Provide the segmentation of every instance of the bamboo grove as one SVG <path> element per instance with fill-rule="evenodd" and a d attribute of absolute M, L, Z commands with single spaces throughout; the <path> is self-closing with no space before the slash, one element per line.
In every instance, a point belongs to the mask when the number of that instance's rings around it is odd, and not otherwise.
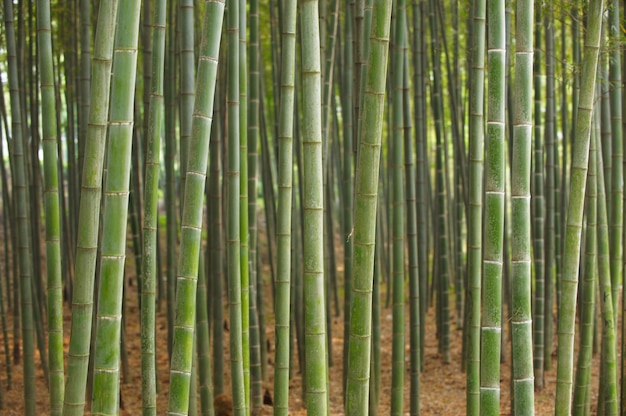
<path fill-rule="evenodd" d="M 0 236 L 0 353 L 0 413 L 70 415 L 164 414 L 175 415 L 286 415 L 305 410 L 310 415 L 438 414 L 430 403 L 463 400 L 443 414 L 518 415 L 626 415 L 626 333 L 623 273 L 624 215 L 623 2 L 608 0 L 548 2 L 489 0 L 209 0 L 97 1 L 3 0 L 0 36 Z M 420 382 L 445 368 L 457 374 L 464 387 L 435 396 Z M 136 407 L 127 408 L 133 379 L 138 385 Z M 20 405 L 4 396 L 19 389 Z"/>

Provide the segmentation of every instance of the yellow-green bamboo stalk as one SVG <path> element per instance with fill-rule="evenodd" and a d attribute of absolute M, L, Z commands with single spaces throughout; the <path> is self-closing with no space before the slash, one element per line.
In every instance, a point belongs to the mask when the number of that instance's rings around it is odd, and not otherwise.
<path fill-rule="evenodd" d="M 231 387 L 234 411 L 237 416 L 242 416 L 246 414 L 246 399 L 245 380 L 243 367 L 242 326 L 242 310 L 241 251 L 240 240 L 241 236 L 240 211 L 240 97 L 239 49 L 240 39 L 239 32 L 240 16 L 239 9 L 241 0 L 229 0 L 227 25 L 228 39 L 228 65 L 229 71 L 227 96 L 228 126 L 228 142 L 226 172 L 227 176 L 227 215 L 228 221 L 226 238 L 227 242 L 228 288 L 230 327 L 230 337 Z"/>
<path fill-rule="evenodd" d="M 170 369 L 170 385 L 168 411 L 169 415 L 179 415 L 188 413 L 196 312 L 197 283 L 201 242 L 202 217 L 210 137 L 220 44 L 225 2 L 218 0 L 206 0 L 201 47 L 199 52 L 198 75 L 195 98 L 188 158 L 181 225 L 181 245 L 178 266 L 176 292 L 176 310 L 173 331 L 173 342 Z"/>
<path fill-rule="evenodd" d="M 296 12 L 297 0 L 291 0 L 284 3 L 281 37 L 282 41 L 281 80 L 278 147 L 279 145 L 278 178 L 277 252 L 277 274 L 275 308 L 275 323 L 276 341 L 274 387 L 274 416 L 287 416 L 289 408 L 290 330 L 291 258 L 292 238 L 291 240 L 293 184 L 293 138 L 295 70 Z"/>
<path fill-rule="evenodd" d="M 533 94 L 533 27 L 534 9 L 532 0 L 519 0 L 516 6 L 516 46 L 514 86 L 513 115 L 513 135 L 511 169 L 511 308 L 514 312 L 511 319 L 512 354 L 513 370 L 513 415 L 534 415 L 534 390 L 531 291 L 531 193 L 532 134 L 533 130 L 532 118 Z"/>
<path fill-rule="evenodd" d="M 570 187 L 564 250 L 564 268 L 558 326 L 558 347 L 557 382 L 555 412 L 557 416 L 566 416 L 571 414 L 572 385 L 573 377 L 573 347 L 577 299 L 579 259 L 585 186 L 588 163 L 591 120 L 594 103 L 595 86 L 600 40 L 601 19 L 604 0 L 590 0 L 588 9 L 587 30 L 585 37 L 585 53 L 583 64 L 581 87 L 572 156 Z"/>
<path fill-rule="evenodd" d="M 93 298 L 101 198 L 101 188 L 109 104 L 113 45 L 118 5 L 118 0 L 100 1 L 93 57 L 90 108 L 88 133 L 85 144 L 83 169 L 82 174 L 75 269 L 75 282 L 72 297 L 72 316 L 67 375 L 63 412 L 63 416 L 82 415 L 84 410 L 88 366 L 92 328 Z"/>
<path fill-rule="evenodd" d="M 60 231 L 58 180 L 57 130 L 55 92 L 53 73 L 51 28 L 50 23 L 50 0 L 39 0 L 37 6 L 37 22 L 38 30 L 40 78 L 42 102 L 42 145 L 44 153 L 44 178 L 46 233 L 46 262 L 48 305 L 47 313 L 48 325 L 48 355 L 50 368 L 49 375 L 49 383 L 50 411 L 51 415 L 61 415 L 64 389 L 63 340 L 63 304 L 61 266 Z"/>
<path fill-rule="evenodd" d="M 363 99 L 362 126 L 359 130 L 358 156 L 355 181 L 355 212 L 353 258 L 352 293 L 347 388 L 346 393 L 346 415 L 364 415 L 368 413 L 369 402 L 368 398 L 370 377 L 372 304 L 372 279 L 374 268 L 374 260 L 376 229 L 376 216 L 380 157 L 384 104 L 384 95 L 387 73 L 391 11 L 391 0 L 375 0 L 373 6 L 372 30 L 370 35 L 369 66 L 364 84 Z"/>
<path fill-rule="evenodd" d="M 247 110 L 248 106 L 247 87 L 248 79 L 247 56 L 247 0 L 240 0 L 239 9 L 239 65 L 238 69 L 239 85 L 239 177 L 240 183 L 239 192 L 240 254 L 239 258 L 241 274 L 241 306 L 242 328 L 241 334 L 242 340 L 243 366 L 246 414 L 249 414 L 250 404 L 250 314 L 249 265 L 249 229 L 248 206 L 248 145 Z"/>
<path fill-rule="evenodd" d="M 308 415 L 323 416 L 328 413 L 328 364 L 326 338 L 326 315 L 324 285 L 323 208 L 322 119 L 322 98 L 319 14 L 318 0 L 305 0 L 300 3 L 302 32 L 301 39 L 302 106 L 303 122 L 301 128 L 303 151 L 303 194 L 304 284 L 305 340 L 305 386 Z"/>
<path fill-rule="evenodd" d="M 103 230 L 101 253 L 95 351 L 92 413 L 96 415 L 117 415 L 119 411 L 119 380 L 124 268 L 125 260 L 127 219 L 128 213 L 133 124 L 133 107 L 136 73 L 138 36 L 140 16 L 140 1 L 125 1 L 120 6 L 118 24 L 119 28 L 116 33 L 111 94 L 111 105 L 109 117 L 109 133 L 107 155 L 107 172 L 104 196 Z"/>
<path fill-rule="evenodd" d="M 467 329 L 467 377 L 466 398 L 468 414 L 479 414 L 480 408 L 480 337 L 481 307 L 480 309 L 482 266 L 482 241 L 483 161 L 484 119 L 484 71 L 486 0 L 478 0 L 472 4 L 472 50 L 470 76 L 469 115 L 469 187 L 468 248 Z"/>
<path fill-rule="evenodd" d="M 389 144 L 389 151 L 393 153 L 391 170 L 392 178 L 392 228 L 393 256 L 392 291 L 393 295 L 392 366 L 391 415 L 403 415 L 404 393 L 405 347 L 404 291 L 405 261 L 404 255 L 405 227 L 403 160 L 404 109 L 403 104 L 404 56 L 406 49 L 406 4 L 404 0 L 399 0 L 396 4 L 396 9 L 394 25 L 394 49 L 392 57 L 393 65 L 393 88 L 392 92 L 393 108 L 393 137 Z"/>
<path fill-rule="evenodd" d="M 155 322 L 156 284 L 159 275 L 157 268 L 157 251 L 158 185 L 160 168 L 161 130 L 163 118 L 163 89 L 166 17 L 166 0 L 160 0 L 155 3 L 154 18 L 152 25 L 152 71 L 147 134 L 146 143 L 146 163 L 144 197 L 143 234 L 143 275 L 141 279 L 141 323 L 142 407 L 144 416 L 157 414 L 156 401 L 156 355 Z"/>
<path fill-rule="evenodd" d="M 505 116 L 506 88 L 505 84 L 506 62 L 505 31 L 505 9 L 504 0 L 488 0 L 488 104 L 487 127 L 485 142 L 485 206 L 483 276 L 482 299 L 481 341 L 480 404 L 481 415 L 500 415 L 500 374 L 502 298 L 503 243 L 505 188 Z"/>
<path fill-rule="evenodd" d="M 597 160 L 597 186 L 598 190 L 597 205 L 598 229 L 597 235 L 598 239 L 598 283 L 602 322 L 602 333 L 601 372 L 599 399 L 602 400 L 601 414 L 608 416 L 616 416 L 618 412 L 616 354 L 615 326 L 612 295 L 613 290 L 612 286 L 609 253 L 609 236 L 607 216 L 607 207 L 602 152 L 598 150 L 596 154 Z M 600 142 L 596 136 L 597 147 L 600 147 Z"/>

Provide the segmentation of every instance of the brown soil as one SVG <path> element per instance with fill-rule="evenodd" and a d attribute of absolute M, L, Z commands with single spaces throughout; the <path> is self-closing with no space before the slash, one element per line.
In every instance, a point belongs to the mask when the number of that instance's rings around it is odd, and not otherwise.
<path fill-rule="evenodd" d="M 425 369 L 421 377 L 421 410 L 423 415 L 457 415 L 465 413 L 465 374 L 460 370 L 461 354 L 461 331 L 453 329 L 451 333 L 451 363 L 445 364 L 438 352 L 433 309 L 431 307 L 427 323 L 426 353 Z M 123 377 L 121 386 L 123 407 L 120 415 L 137 415 L 141 413 L 140 353 L 138 310 L 134 293 L 137 289 L 132 285 L 129 289 L 126 328 L 126 337 L 128 345 L 129 370 Z M 332 330 L 334 366 L 330 367 L 330 403 L 332 415 L 340 415 L 344 412 L 341 395 L 342 364 L 341 359 L 343 341 L 343 318 L 334 317 Z M 382 328 L 382 386 L 378 415 L 389 414 L 391 381 L 391 309 L 383 309 L 381 322 Z M 0 413 L 6 416 L 23 414 L 22 379 L 22 365 L 12 364 L 13 387 L 7 391 L 7 374 L 3 369 L 0 373 L 0 379 L 3 389 L 4 408 Z M 556 357 L 553 352 L 554 363 L 553 369 L 547 372 L 545 377 L 546 387 L 536 393 L 536 415 L 553 415 L 555 389 Z M 166 347 L 162 342 L 158 357 L 159 385 L 158 409 L 167 409 L 168 371 L 168 360 Z M 507 352 L 506 362 L 501 366 L 501 414 L 510 415 L 510 357 Z M 49 404 L 46 384 L 37 353 L 37 414 L 49 414 Z M 297 372 L 291 383 L 290 403 L 292 415 L 305 415 L 306 411 L 302 408 L 301 377 Z M 166 340 L 166 318 L 163 310 L 158 312 L 157 341 Z M 591 402 L 593 411 L 597 397 L 597 379 L 598 357 L 594 361 L 594 384 Z M 408 412 L 409 398 L 409 375 L 408 366 L 405 376 L 405 412 Z M 66 350 L 69 339 L 70 313 L 66 310 L 65 318 Z M 272 392 L 272 367 L 268 364 L 269 376 L 264 387 Z M 273 328 L 268 324 L 267 335 L 273 345 Z M 0 343 L 0 362 L 4 362 L 4 344 Z M 268 362 L 273 363 L 273 348 L 268 355 Z M 263 413 L 271 415 L 271 407 L 265 406 Z M 228 338 L 224 340 L 226 355 Z M 409 350 L 407 341 L 407 364 Z M 219 400 L 228 400 L 227 395 Z"/>
<path fill-rule="evenodd" d="M 421 380 L 421 415 L 465 415 L 465 373 L 461 371 L 462 331 L 453 327 L 450 334 L 451 360 L 447 365 L 438 352 L 434 308 L 430 307 L 427 318 L 425 362 Z M 141 380 L 139 315 L 136 286 L 130 282 L 127 286 L 126 323 L 126 335 L 129 365 L 126 375 L 122 372 L 120 416 L 132 416 L 141 414 Z M 8 390 L 4 343 L 0 342 L 0 378 L 3 406 L 0 410 L 0 415 L 22 415 L 24 407 L 22 369 L 21 362 L 11 364 L 12 387 Z M 332 320 L 332 351 L 334 364 L 330 369 L 330 415 L 343 415 L 342 381 L 343 317 L 334 316 Z M 391 344 L 392 316 L 391 308 L 382 308 L 381 313 L 381 385 L 380 400 L 377 414 L 387 416 L 390 412 L 391 378 Z M 167 334 L 165 303 L 157 312 L 157 341 L 158 392 L 158 414 L 166 414 L 169 378 L 167 349 L 165 345 Z M 545 373 L 545 387 L 535 393 L 535 415 L 550 415 L 554 413 L 554 401 L 556 385 L 556 350 L 553 350 L 553 368 Z M 501 415 L 510 415 L 510 341 L 507 337 L 505 360 L 501 367 Z M 266 316 L 266 333 L 270 346 L 268 353 L 268 378 L 264 383 L 264 389 L 272 394 L 273 378 L 274 333 L 271 306 L 268 302 L 265 306 Z M 41 366 L 38 352 L 36 350 L 36 366 L 37 414 L 49 414 L 48 390 Z M 300 416 L 307 414 L 302 405 L 302 385 L 300 372 L 296 371 L 290 383 L 290 414 Z M 404 405 L 405 416 L 409 414 L 409 359 L 408 322 L 406 318 L 406 363 Z M 592 385 L 591 408 L 593 415 L 597 399 L 599 359 L 599 354 L 595 355 L 592 367 Z M 65 340 L 65 350 L 67 355 L 70 332 L 70 310 L 66 305 L 64 326 Z M 228 405 L 229 397 L 227 393 L 217 399 L 223 416 L 229 416 Z M 134 275 L 133 256 L 129 250 L 126 268 L 128 277 Z M 9 345 L 13 354 L 12 317 L 8 313 Z M 266 299 L 271 300 L 268 269 L 266 274 Z M 224 338 L 225 359 L 228 363 L 228 331 Z M 225 385 L 227 389 L 230 382 L 228 365 L 225 365 Z M 261 413 L 267 415 L 272 414 L 271 406 L 264 406 Z M 228 316 L 226 305 L 224 316 Z M 457 322 L 453 315 L 451 322 Z"/>

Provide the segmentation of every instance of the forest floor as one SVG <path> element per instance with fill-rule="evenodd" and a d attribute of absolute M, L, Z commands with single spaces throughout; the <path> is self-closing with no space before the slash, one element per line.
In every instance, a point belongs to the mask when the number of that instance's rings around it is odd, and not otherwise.
<path fill-rule="evenodd" d="M 428 315 L 426 333 L 425 369 L 421 376 L 421 415 L 465 415 L 465 373 L 460 370 L 461 357 L 462 331 L 453 329 L 451 333 L 451 362 L 446 364 L 438 352 L 434 312 L 432 307 Z M 122 375 L 122 408 L 119 415 L 139 415 L 141 411 L 141 383 L 139 314 L 134 293 L 129 293 L 127 311 L 126 334 L 129 364 L 128 373 Z M 382 390 L 380 394 L 379 415 L 390 414 L 391 370 L 391 335 L 392 329 L 391 308 L 383 308 L 381 323 Z M 341 395 L 343 331 L 343 318 L 333 317 L 333 354 L 334 364 L 330 369 L 330 397 L 331 415 L 343 415 L 343 404 Z M 10 416 L 23 414 L 22 366 L 21 362 L 12 364 L 12 388 L 7 391 L 7 374 L 3 368 L 0 372 L 4 408 L 0 410 L 0 414 Z M 159 311 L 157 321 L 157 342 L 161 341 L 158 355 L 159 387 L 158 404 L 159 414 L 164 414 L 167 407 L 167 395 L 169 379 L 167 349 L 162 341 L 167 339 L 166 318 L 164 311 Z M 535 407 L 537 415 L 553 415 L 556 372 L 556 356 L 553 352 L 553 369 L 545 373 L 545 388 L 536 392 Z M 37 414 L 49 414 L 48 392 L 39 358 L 36 352 L 37 402 Z M 501 367 L 501 414 L 510 415 L 510 356 L 507 350 L 506 360 Z M 297 371 L 290 384 L 290 415 L 305 415 L 306 411 L 302 407 L 301 376 Z M 593 368 L 592 414 L 597 400 L 598 357 L 596 353 Z M 405 375 L 405 414 L 409 415 L 409 375 L 408 366 Z M 269 364 L 273 363 L 273 328 L 268 321 L 267 334 L 271 347 L 268 355 Z M 66 310 L 65 323 L 65 347 L 67 352 L 69 339 L 70 315 Z M 272 393 L 273 367 L 268 365 L 268 377 L 263 387 Z M 0 346 L 0 362 L 6 361 L 3 342 Z M 271 407 L 265 406 L 263 414 L 271 414 Z M 228 358 L 227 338 L 225 336 L 225 353 Z M 406 357 L 408 362 L 409 352 L 407 339 Z M 131 286 L 129 292 L 135 292 L 137 286 Z M 8 343 L 12 346 L 11 335 Z M 9 318 L 9 328 L 13 324 Z"/>
<path fill-rule="evenodd" d="M 453 316 L 450 336 L 451 358 L 450 363 L 445 363 L 438 351 L 434 308 L 430 307 L 427 318 L 424 371 L 421 375 L 421 415 L 465 415 L 465 373 L 461 371 L 462 331 L 456 327 Z M 126 373 L 122 372 L 120 416 L 132 416 L 141 414 L 141 380 L 139 312 L 137 304 L 137 289 L 135 284 L 127 284 L 126 326 L 125 330 L 129 363 Z M 3 406 L 0 410 L 0 415 L 22 415 L 24 407 L 22 369 L 22 362 L 11 362 L 12 386 L 8 390 L 4 341 L 0 343 L 0 381 Z M 392 314 L 391 307 L 384 307 L 384 285 L 383 288 L 383 307 L 381 311 L 381 383 L 382 387 L 377 415 L 390 415 Z M 330 369 L 330 415 L 343 415 L 342 382 L 343 316 L 332 316 L 332 352 L 334 365 Z M 158 414 L 166 414 L 169 378 L 167 349 L 165 343 L 167 336 L 167 325 L 165 307 L 157 312 L 157 341 L 160 345 L 157 356 L 158 376 Z M 554 401 L 556 386 L 556 347 L 552 354 L 553 368 L 545 373 L 545 387 L 535 393 L 535 410 L 537 415 L 550 415 L 554 413 Z M 505 360 L 501 367 L 501 415 L 510 415 L 510 341 L 507 339 Z M 270 304 L 266 303 L 266 332 L 270 347 L 267 355 L 268 363 L 268 373 L 263 387 L 272 395 L 274 347 L 273 315 Z M 37 414 L 49 414 L 48 391 L 38 352 L 36 352 Z M 290 415 L 307 415 L 302 405 L 302 385 L 300 373 L 296 370 L 290 384 Z M 409 372 L 408 309 L 407 305 L 406 334 L 406 364 L 404 398 L 404 414 L 409 416 Z M 595 354 L 593 362 L 591 412 L 595 414 L 598 386 L 599 354 Z M 66 306 L 64 327 L 66 358 L 70 334 L 70 311 Z M 8 320 L 10 353 L 13 354 L 12 317 L 8 314 Z M 228 363 L 228 331 L 224 339 L 225 359 Z M 229 365 L 225 364 L 225 386 L 229 385 Z M 261 414 L 272 414 L 270 406 L 264 406 Z M 266 277 L 266 291 L 269 291 L 269 282 Z M 127 264 L 127 271 L 131 272 L 134 268 Z M 508 327 L 504 326 L 505 336 L 508 336 Z M 272 299 L 268 292 L 265 299 Z"/>

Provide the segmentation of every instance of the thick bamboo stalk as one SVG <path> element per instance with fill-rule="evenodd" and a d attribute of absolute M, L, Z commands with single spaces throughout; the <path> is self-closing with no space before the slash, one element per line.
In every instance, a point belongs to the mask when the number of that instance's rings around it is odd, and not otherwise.
<path fill-rule="evenodd" d="M 564 246 L 564 268 L 560 312 L 558 322 L 558 350 L 557 383 L 555 410 L 557 416 L 571 414 L 571 405 L 573 370 L 573 350 L 578 282 L 578 272 L 585 184 L 588 164 L 591 117 L 593 109 L 595 84 L 600 40 L 601 16 L 604 0 L 591 0 L 589 4 L 582 77 L 576 125 L 576 135 L 573 146 L 569 199 L 567 214 L 567 225 Z"/>
<path fill-rule="evenodd" d="M 72 296 L 72 317 L 70 342 L 68 358 L 68 368 L 63 412 L 64 416 L 83 415 L 92 326 L 92 312 L 100 210 L 102 178 L 109 103 L 109 91 L 115 27 L 118 5 L 117 0 L 100 3 L 94 50 L 94 63 L 92 67 L 91 100 L 94 104 L 90 106 L 88 135 L 85 144 L 81 186 L 75 271 L 76 279 Z"/>
<path fill-rule="evenodd" d="M 505 97 L 506 93 L 505 84 L 506 60 L 505 37 L 505 9 L 503 0 L 488 0 L 488 104 L 487 127 L 485 142 L 485 203 L 484 242 L 481 336 L 480 410 L 482 415 L 498 415 L 500 411 L 500 357 L 501 353 L 503 244 L 505 197 Z"/>
<path fill-rule="evenodd" d="M 511 281 L 512 341 L 513 415 L 534 415 L 533 345 L 532 340 L 531 289 L 531 200 L 530 196 L 532 148 L 532 122 L 533 42 L 533 21 L 534 13 L 532 1 L 519 1 L 516 6 L 516 31 L 515 90 L 513 114 L 513 144 L 511 166 Z"/>
<path fill-rule="evenodd" d="M 228 35 L 228 66 L 229 70 L 227 96 L 228 143 L 226 171 L 227 175 L 227 216 L 228 220 L 226 238 L 227 242 L 228 298 L 229 302 L 230 336 L 229 344 L 230 350 L 233 407 L 237 416 L 242 416 L 246 414 L 246 396 L 244 370 L 244 355 L 242 343 L 242 296 L 241 255 L 240 190 L 240 90 L 239 49 L 240 37 L 239 33 L 240 15 L 239 10 L 240 0 L 229 0 L 228 5 L 227 31 Z"/>
<path fill-rule="evenodd" d="M 176 311 L 173 330 L 173 342 L 170 369 L 170 385 L 168 411 L 171 415 L 187 414 L 189 405 L 189 396 L 195 326 L 197 283 L 201 237 L 204 188 L 206 179 L 210 135 L 214 100 L 224 7 L 224 3 L 220 1 L 207 1 L 203 27 L 202 40 L 199 57 L 198 80 L 192 123 L 190 149 L 188 161 L 181 225 L 181 246 L 178 265 L 176 292 Z"/>
<path fill-rule="evenodd" d="M 52 47 L 50 13 L 50 1 L 39 1 L 37 8 L 37 18 L 39 49 L 39 62 L 41 78 L 42 112 L 42 130 L 45 174 L 44 179 L 46 231 L 46 261 L 48 304 L 47 316 L 48 324 L 48 355 L 50 366 L 50 411 L 52 415 L 61 415 L 64 390 L 63 337 L 63 318 L 60 233 L 61 234 L 59 211 L 57 137 L 55 90 L 53 74 Z"/>
<path fill-rule="evenodd" d="M 281 31 L 282 41 L 281 83 L 279 117 L 279 134 L 278 139 L 279 151 L 277 237 L 277 274 L 275 308 L 276 344 L 274 386 L 274 415 L 287 416 L 289 408 L 289 378 L 291 347 L 289 340 L 290 334 L 290 306 L 291 302 L 290 293 L 292 267 L 291 261 L 292 238 L 291 233 L 292 225 L 293 175 L 293 136 L 295 57 L 296 25 L 296 0 L 284 2 L 284 12 Z"/>
<path fill-rule="evenodd" d="M 303 197 L 304 269 L 305 359 L 306 363 L 305 384 L 308 413 L 315 416 L 327 414 L 328 408 L 328 369 L 326 341 L 326 315 L 324 285 L 323 206 L 322 121 L 321 65 L 318 8 L 318 0 L 308 0 L 301 3 L 302 50 L 301 65 L 303 102 L 302 106 L 303 122 L 301 129 L 303 149 Z"/>
<path fill-rule="evenodd" d="M 597 192 L 597 171 L 596 142 L 595 138 L 590 142 L 589 161 L 589 169 L 587 179 L 587 186 L 585 195 L 586 201 L 585 211 L 586 217 L 585 240 L 584 277 L 581 288 L 581 331 L 574 392 L 572 414 L 576 416 L 588 415 L 590 402 L 589 397 L 591 393 L 591 371 L 594 324 L 595 302 L 597 286 Z"/>
<path fill-rule="evenodd" d="M 405 238 L 405 209 L 403 164 L 404 156 L 403 152 L 404 116 L 403 102 L 404 60 L 404 55 L 406 51 L 406 5 L 404 0 L 396 2 L 396 11 L 394 25 L 393 78 L 392 82 L 393 118 L 393 136 L 389 143 L 389 151 L 392 155 L 392 164 L 390 168 L 392 175 L 392 239 L 393 256 L 392 293 L 393 291 L 392 367 L 391 414 L 395 416 L 403 414 L 404 394 L 405 350 L 404 318 L 405 310 L 404 306 L 405 250 L 404 244 Z"/>
<path fill-rule="evenodd" d="M 366 75 L 363 103 L 362 126 L 359 131 L 357 170 L 355 182 L 355 207 L 352 303 L 346 402 L 346 415 L 362 415 L 367 413 L 370 371 L 370 355 L 372 308 L 372 277 L 374 266 L 374 251 L 376 231 L 376 216 L 382 124 L 384 105 L 384 93 L 387 70 L 391 9 L 391 1 L 375 0 L 373 7 L 373 17 L 369 57 L 370 65 Z"/>
<path fill-rule="evenodd" d="M 602 322 L 602 338 L 600 390 L 599 399 L 603 403 L 597 407 L 600 414 L 610 416 L 616 416 L 618 412 L 617 383 L 617 366 L 615 326 L 612 295 L 612 288 L 609 252 L 609 237 L 607 215 L 607 207 L 602 152 L 596 152 L 597 162 L 597 177 L 598 197 L 597 201 L 598 227 L 598 283 Z"/>
<path fill-rule="evenodd" d="M 140 1 L 121 3 L 119 28 L 116 32 L 111 96 L 111 107 L 109 117 L 109 133 L 107 155 L 107 172 L 104 196 L 103 231 L 101 251 L 99 297 L 98 295 L 92 412 L 96 414 L 115 415 L 119 412 L 119 397 L 120 341 L 122 326 L 122 311 L 127 222 L 130 191 L 130 177 L 133 123 L 133 106 L 136 72 L 138 36 L 140 16 Z"/>
<path fill-rule="evenodd" d="M 156 346 L 155 333 L 156 283 L 159 276 L 157 267 L 158 247 L 157 241 L 158 203 L 158 187 L 160 166 L 161 142 L 161 130 L 163 118 L 163 89 L 166 19 L 166 0 L 162 0 L 155 3 L 155 11 L 151 37 L 153 50 L 151 55 L 152 61 L 151 66 L 152 70 L 149 97 L 149 111 L 147 119 L 146 159 L 144 207 L 143 224 L 143 275 L 141 279 L 141 290 L 142 384 L 142 406 L 144 416 L 151 415 L 156 415 Z"/>
<path fill-rule="evenodd" d="M 486 4 L 484 0 L 473 2 L 472 51 L 470 76 L 469 115 L 469 199 L 470 205 L 468 221 L 468 281 L 467 294 L 468 312 L 467 359 L 467 414 L 478 414 L 480 409 L 479 389 L 480 385 L 480 317 L 482 246 L 482 188 L 483 166 L 484 80 L 485 26 Z"/>

